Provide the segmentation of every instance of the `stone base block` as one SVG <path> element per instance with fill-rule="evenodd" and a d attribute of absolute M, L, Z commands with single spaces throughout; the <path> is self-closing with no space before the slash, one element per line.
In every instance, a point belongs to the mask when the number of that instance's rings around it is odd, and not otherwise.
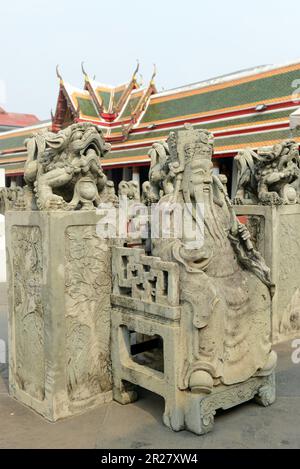
<path fill-rule="evenodd" d="M 275 343 L 299 336 L 300 332 L 300 204 L 293 205 L 270 206 L 252 205 L 236 205 L 235 210 L 237 215 L 242 217 L 242 221 L 247 224 L 255 246 L 261 253 L 265 259 L 266 263 L 270 268 L 272 281 L 275 285 L 275 291 L 272 301 L 272 319 L 273 341 Z"/>
<path fill-rule="evenodd" d="M 79 413 L 112 399 L 112 386 L 110 356 L 110 304 L 111 282 L 111 254 L 107 242 L 96 235 L 96 225 L 99 219 L 95 212 L 81 212 L 7 212 L 6 217 L 7 257 L 9 291 L 9 345 L 10 395 L 36 411 L 51 421 Z"/>

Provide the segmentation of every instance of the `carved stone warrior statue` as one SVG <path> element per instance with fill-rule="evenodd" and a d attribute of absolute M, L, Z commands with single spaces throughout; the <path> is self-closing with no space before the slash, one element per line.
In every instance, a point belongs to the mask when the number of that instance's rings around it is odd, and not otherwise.
<path fill-rule="evenodd" d="M 269 290 L 272 286 L 270 280 L 270 273 L 261 256 L 253 247 L 247 228 L 238 221 L 222 183 L 212 172 L 213 135 L 204 130 L 195 130 L 189 126 L 184 130 L 170 136 L 168 141 L 171 158 L 168 164 L 169 173 L 165 164 L 161 174 L 166 171 L 169 182 L 167 192 L 159 200 L 160 206 L 169 202 L 189 206 L 195 223 L 201 223 L 197 218 L 197 204 L 202 207 L 204 226 L 203 241 L 201 245 L 194 247 L 189 244 L 193 235 L 186 229 L 181 238 L 153 240 L 152 254 L 164 260 L 178 263 L 180 268 L 180 297 L 182 304 L 186 334 L 182 367 L 179 380 L 179 387 L 196 393 L 203 392 L 210 393 L 214 387 L 221 383 L 228 385 L 244 381 L 255 375 L 263 375 L 271 373 L 276 363 L 276 353 L 271 350 L 270 333 L 271 329 L 270 296 Z M 161 182 L 156 178 L 153 185 Z"/>
<path fill-rule="evenodd" d="M 107 179 L 102 170 L 100 160 L 110 149 L 110 145 L 105 143 L 101 130 L 95 125 L 88 123 L 80 123 L 72 125 L 57 133 L 47 132 L 43 134 L 38 134 L 26 140 L 28 156 L 25 167 L 24 177 L 36 205 L 39 210 L 66 210 L 83 209 L 88 210 L 93 208 L 101 202 L 106 202 L 107 197 L 112 200 L 111 182 L 107 185 Z"/>
<path fill-rule="evenodd" d="M 241 150 L 235 158 L 238 171 L 237 188 L 234 200 L 234 204 L 256 204 L 269 205 L 292 204 L 299 203 L 300 187 L 300 161 L 298 145 L 294 140 L 288 140 L 270 147 L 262 149 L 257 152 L 250 149 Z"/>

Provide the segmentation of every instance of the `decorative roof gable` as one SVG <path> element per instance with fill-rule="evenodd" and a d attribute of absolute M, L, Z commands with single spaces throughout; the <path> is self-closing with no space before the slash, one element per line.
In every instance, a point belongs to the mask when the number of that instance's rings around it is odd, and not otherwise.
<path fill-rule="evenodd" d="M 137 81 L 138 64 L 129 82 L 117 86 L 105 85 L 96 81 L 95 78 L 91 79 L 85 70 L 82 62 L 82 70 L 84 77 L 84 89 L 82 90 L 71 85 L 63 80 L 57 67 L 57 73 L 60 83 L 60 89 L 55 114 L 52 116 L 53 130 L 56 131 L 68 125 L 72 122 L 76 122 L 82 120 L 87 120 L 92 121 L 107 128 L 109 135 L 111 126 L 119 126 L 123 129 L 121 136 L 117 138 L 123 140 L 126 136 L 139 117 L 139 113 L 143 111 L 150 95 L 156 91 L 153 81 L 154 74 L 148 87 L 141 88 Z"/>

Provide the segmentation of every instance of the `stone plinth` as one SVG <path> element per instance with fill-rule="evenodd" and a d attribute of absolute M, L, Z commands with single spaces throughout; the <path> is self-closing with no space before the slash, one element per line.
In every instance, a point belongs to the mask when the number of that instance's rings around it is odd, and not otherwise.
<path fill-rule="evenodd" d="M 0 214 L 0 283 L 6 282 L 6 266 L 5 247 L 5 220 L 4 216 Z"/>
<path fill-rule="evenodd" d="M 110 304 L 111 282 L 111 256 L 107 241 L 99 238 L 96 234 L 96 224 L 99 219 L 94 211 L 62 212 L 7 212 L 6 219 L 7 255 L 9 305 L 10 395 L 25 404 L 52 421 L 81 412 L 112 399 L 112 393 L 110 357 Z"/>
<path fill-rule="evenodd" d="M 276 287 L 274 295 L 272 299 L 272 318 L 273 342 L 278 342 L 295 336 L 299 336 L 300 332 L 300 205 L 296 204 L 294 205 L 268 206 L 256 205 L 236 205 L 235 209 L 237 216 L 245 216 L 246 220 L 241 220 L 246 223 L 249 229 L 256 248 L 261 252 L 265 259 L 266 263 L 271 269 L 271 278 Z"/>

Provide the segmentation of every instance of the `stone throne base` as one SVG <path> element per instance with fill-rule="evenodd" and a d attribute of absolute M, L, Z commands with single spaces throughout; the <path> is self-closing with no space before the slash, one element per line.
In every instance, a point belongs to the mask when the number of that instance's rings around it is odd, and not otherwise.
<path fill-rule="evenodd" d="M 113 398 L 124 405 L 134 401 L 138 398 L 134 386 L 140 386 L 163 397 L 165 401 L 164 424 L 176 432 L 185 429 L 200 435 L 212 431 L 216 409 L 227 409 L 255 398 L 258 403 L 264 406 L 272 404 L 275 399 L 275 380 L 274 375 L 255 377 L 239 384 L 227 386 L 223 385 L 214 386 L 210 394 L 197 394 L 179 387 L 179 378 L 182 367 L 182 358 L 185 352 L 185 344 L 182 339 L 184 333 L 181 322 L 181 311 L 178 286 L 179 276 L 178 264 L 170 262 L 163 262 L 160 258 L 147 256 L 139 249 L 114 247 L 112 251 L 113 278 L 113 292 L 111 300 L 113 306 L 111 314 L 111 344 L 113 379 Z"/>
<path fill-rule="evenodd" d="M 83 412 L 105 402 L 112 401 L 112 386 L 110 356 L 110 304 L 111 282 L 111 252 L 107 242 L 96 235 L 96 225 L 100 217 L 93 211 L 63 212 L 13 212 L 6 213 L 7 262 L 9 278 L 9 383 L 10 395 L 31 408 L 51 421 Z"/>
<path fill-rule="evenodd" d="M 150 317 L 146 318 L 128 309 L 123 307 L 112 309 L 112 360 L 114 381 L 113 394 L 114 400 L 122 404 L 128 404 L 137 400 L 138 396 L 134 385 L 142 387 L 163 397 L 165 401 L 165 411 L 163 417 L 164 424 L 174 431 L 187 430 L 199 435 L 207 433 L 213 429 L 215 413 L 219 409 L 225 410 L 253 399 L 262 406 L 270 406 L 275 400 L 275 377 L 274 373 L 268 376 L 254 377 L 244 382 L 229 386 L 223 385 L 215 386 L 210 394 L 193 394 L 192 392 L 179 390 L 176 385 L 177 367 L 180 358 L 178 353 L 179 335 L 179 327 L 174 324 L 164 324 L 151 321 Z M 164 371 L 159 371 L 137 362 L 131 354 L 131 336 L 133 330 L 143 337 L 157 334 L 163 339 L 164 351 Z M 113 301 L 118 303 L 118 298 L 114 297 Z"/>

